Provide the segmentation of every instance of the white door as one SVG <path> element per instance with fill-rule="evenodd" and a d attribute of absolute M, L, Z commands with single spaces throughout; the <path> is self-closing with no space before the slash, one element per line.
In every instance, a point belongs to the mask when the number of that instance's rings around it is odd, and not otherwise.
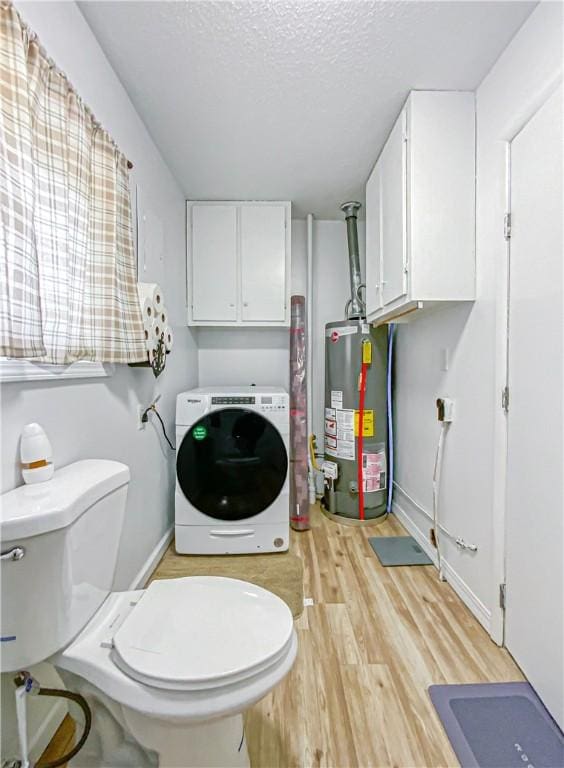
<path fill-rule="evenodd" d="M 381 165 L 380 160 L 375 166 L 368 180 L 366 187 L 366 310 L 367 316 L 382 307 L 381 282 L 381 170 Z"/>
<path fill-rule="evenodd" d="M 192 302 L 192 318 L 196 321 L 237 321 L 237 211 L 235 206 L 195 204 L 191 206 Z"/>
<path fill-rule="evenodd" d="M 511 215 L 509 310 L 509 366 L 508 459 L 506 529 L 506 597 L 505 640 L 507 647 L 558 724 L 564 728 L 564 606 L 563 391 L 564 387 L 563 368 L 563 180 L 562 96 L 559 90 L 548 99 L 513 140 L 510 147 Z"/>
<path fill-rule="evenodd" d="M 407 289 L 406 278 L 406 153 L 405 135 L 406 114 L 404 109 L 397 121 L 387 141 L 379 161 L 381 165 L 381 197 L 382 289 L 383 304 L 387 305 L 405 295 Z"/>
<path fill-rule="evenodd" d="M 240 208 L 241 241 L 242 321 L 250 321 L 281 322 L 285 320 L 286 312 L 286 207 L 277 205 L 245 205 Z"/>

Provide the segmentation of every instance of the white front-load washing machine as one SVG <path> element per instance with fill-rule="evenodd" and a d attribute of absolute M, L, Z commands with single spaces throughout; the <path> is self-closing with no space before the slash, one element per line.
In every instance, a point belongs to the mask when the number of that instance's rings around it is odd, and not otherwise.
<path fill-rule="evenodd" d="M 234 554 L 284 551 L 289 547 L 289 398 L 284 389 L 272 387 L 215 387 L 195 389 L 178 395 L 176 413 L 175 551 L 184 554 Z"/>

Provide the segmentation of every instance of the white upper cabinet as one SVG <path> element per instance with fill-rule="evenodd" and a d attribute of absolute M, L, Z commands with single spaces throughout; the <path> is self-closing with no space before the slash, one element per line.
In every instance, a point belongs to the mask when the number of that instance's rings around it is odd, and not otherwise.
<path fill-rule="evenodd" d="M 240 208 L 241 256 L 242 321 L 263 321 L 284 323 L 286 318 L 286 210 L 284 205 L 261 206 L 247 205 Z"/>
<path fill-rule="evenodd" d="M 381 157 L 381 169 L 380 178 L 381 182 L 380 203 L 381 208 L 380 265 L 380 285 L 376 285 L 377 290 L 381 286 L 382 304 L 387 305 L 406 296 L 407 286 L 406 263 L 406 173 L 405 114 L 402 113 L 391 132 Z"/>
<path fill-rule="evenodd" d="M 192 259 L 192 318 L 194 322 L 221 321 L 233 322 L 237 320 L 237 209 L 232 206 L 211 206 L 195 204 L 191 208 L 191 236 L 192 254 L 198 256 Z"/>
<path fill-rule="evenodd" d="M 367 319 L 376 323 L 408 318 L 427 308 L 448 303 L 475 300 L 475 109 L 474 94 L 466 92 L 436 92 L 414 91 L 410 95 L 395 124 L 368 180 L 366 188 L 366 283 Z"/>
<path fill-rule="evenodd" d="M 286 202 L 187 202 L 187 235 L 188 325 L 256 326 L 289 326 L 290 295 L 291 204 Z"/>

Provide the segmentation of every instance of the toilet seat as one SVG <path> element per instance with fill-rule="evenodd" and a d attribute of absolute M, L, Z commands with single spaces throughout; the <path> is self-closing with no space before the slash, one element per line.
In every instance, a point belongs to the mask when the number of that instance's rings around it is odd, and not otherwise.
<path fill-rule="evenodd" d="M 205 690 L 240 682 L 267 669 L 285 653 L 293 631 L 293 618 L 288 606 L 279 597 L 255 585 L 231 578 L 202 576 L 155 581 L 146 589 L 137 605 L 124 620 L 113 636 L 113 661 L 125 674 L 142 683 L 166 690 L 187 691 Z"/>
<path fill-rule="evenodd" d="M 281 650 L 266 662 L 262 668 L 254 667 L 242 679 L 228 678 L 215 681 L 216 685 L 202 685 L 199 690 L 180 690 L 169 684 L 158 686 L 136 679 L 119 658 L 114 646 L 114 638 L 130 616 L 140 607 L 148 590 L 111 593 L 86 627 L 65 649 L 48 659 L 59 670 L 70 673 L 89 683 L 116 703 L 135 711 L 172 722 L 197 723 L 241 712 L 261 699 L 287 675 L 295 660 L 298 646 L 295 628 L 291 630 L 290 637 Z M 242 582 L 248 589 L 261 589 Z M 190 577 L 212 579 L 217 577 Z M 267 593 L 274 600 L 280 599 Z"/>

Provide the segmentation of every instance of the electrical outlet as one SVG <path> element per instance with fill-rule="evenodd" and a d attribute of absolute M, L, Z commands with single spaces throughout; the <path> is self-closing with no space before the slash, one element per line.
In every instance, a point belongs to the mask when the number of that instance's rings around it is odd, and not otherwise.
<path fill-rule="evenodd" d="M 140 430 L 144 430 L 147 422 L 143 422 L 142 419 L 143 415 L 145 412 L 145 407 L 139 404 L 137 406 L 137 429 Z"/>
<path fill-rule="evenodd" d="M 450 398 L 438 398 L 436 402 L 438 420 L 442 422 L 452 422 L 454 419 L 454 400 Z"/>

